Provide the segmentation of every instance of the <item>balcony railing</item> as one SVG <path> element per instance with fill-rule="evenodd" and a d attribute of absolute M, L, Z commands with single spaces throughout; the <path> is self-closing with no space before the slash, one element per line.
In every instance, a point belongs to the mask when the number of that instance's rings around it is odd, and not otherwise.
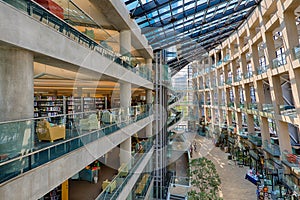
<path fill-rule="evenodd" d="M 285 58 L 285 54 L 281 55 L 284 57 L 280 58 L 277 58 L 273 59 L 272 64 L 272 68 L 274 69 L 284 65 L 287 63 Z"/>
<path fill-rule="evenodd" d="M 131 71 L 152 82 L 152 72 L 149 68 L 145 67 L 141 67 L 137 68 L 133 67 L 130 62 L 127 61 L 131 59 L 127 56 L 122 56 L 122 55 L 112 51 L 104 46 L 99 44 L 95 41 L 66 22 L 35 2 L 30 0 L 20 0 L 16 1 L 8 0 L 1 0 L 7 3 L 26 14 L 34 18 L 38 18 L 40 22 L 58 31 L 62 34 L 69 38 L 78 42 L 78 44 L 82 45 L 88 48 L 97 52 L 101 55 Z"/>
<path fill-rule="evenodd" d="M 259 147 L 262 145 L 262 138 L 258 136 L 253 134 L 249 134 L 248 136 L 248 140 L 255 145 Z"/>
<path fill-rule="evenodd" d="M 289 188 L 290 189 L 299 194 L 300 193 L 300 189 L 299 187 L 300 183 L 300 179 L 297 177 L 293 175 L 287 174 L 285 174 L 283 179 L 283 183 L 285 183 Z"/>
<path fill-rule="evenodd" d="M 217 67 L 221 65 L 222 63 L 221 59 L 220 62 L 219 60 L 216 64 Z"/>
<path fill-rule="evenodd" d="M 153 145 L 153 140 L 154 139 L 150 138 L 145 142 L 144 152 L 134 154 L 129 163 L 128 163 L 122 168 L 127 170 L 120 170 L 120 171 L 114 178 L 98 196 L 95 200 L 106 200 L 113 199 L 111 200 L 117 199 L 117 198 L 123 190 L 131 178 L 136 172 L 137 169 L 142 161 L 146 156 L 148 152 L 152 149 Z M 148 182 L 150 180 L 147 180 L 148 184 L 152 181 Z"/>
<path fill-rule="evenodd" d="M 253 72 L 248 72 L 244 74 L 244 78 L 247 79 L 253 77 Z"/>
<path fill-rule="evenodd" d="M 228 85 L 232 84 L 232 77 L 229 77 L 226 82 L 226 84 L 230 84 Z"/>
<path fill-rule="evenodd" d="M 274 111 L 274 109 L 273 104 L 262 104 L 262 111 L 264 112 L 268 112 L 273 113 Z"/>
<path fill-rule="evenodd" d="M 228 107 L 233 108 L 234 106 L 234 102 L 230 102 L 229 104 L 228 102 Z"/>
<path fill-rule="evenodd" d="M 298 156 L 294 154 L 290 153 L 286 151 L 283 151 L 282 162 L 286 165 L 290 167 L 300 167 L 300 156 Z"/>
<path fill-rule="evenodd" d="M 257 110 L 258 108 L 258 104 L 256 103 L 249 103 L 248 105 L 248 109 L 253 110 Z"/>
<path fill-rule="evenodd" d="M 269 66 L 260 66 L 258 67 L 257 68 L 257 74 L 259 75 L 264 73 L 267 72 L 268 68 L 269 70 Z"/>
<path fill-rule="evenodd" d="M 277 174 L 277 170 L 274 165 L 274 161 L 270 160 L 271 159 L 266 159 L 264 163 L 264 166 L 266 170 L 266 173 L 271 175 L 272 174 Z"/>
<path fill-rule="evenodd" d="M 297 59 L 300 59 L 300 45 L 293 48 L 294 57 Z"/>
<path fill-rule="evenodd" d="M 280 149 L 278 145 L 269 143 L 266 139 L 263 144 L 263 146 L 264 150 L 271 154 L 271 155 L 276 156 L 280 156 L 281 154 Z"/>
<path fill-rule="evenodd" d="M 38 118 L 8 122 L 0 122 L 0 129 L 1 137 L 6 139 L 2 141 L 0 168 L 0 183 L 47 163 L 92 142 L 119 130 L 124 127 L 134 123 L 152 114 L 152 105 L 144 105 L 132 107 L 97 111 L 76 113 L 65 115 L 59 115 L 52 117 L 48 117 Z M 44 140 L 47 135 L 51 141 L 53 136 L 60 136 L 55 139 L 62 139 L 53 142 L 39 142 L 39 140 Z"/>
<path fill-rule="evenodd" d="M 175 116 L 168 117 L 167 123 L 168 127 L 169 127 L 175 124 L 180 121 L 183 117 L 183 112 L 177 111 L 179 112 L 176 112 Z"/>
<path fill-rule="evenodd" d="M 235 82 L 238 82 L 242 80 L 242 75 L 237 75 L 234 79 Z"/>
<path fill-rule="evenodd" d="M 295 118 L 297 114 L 296 111 L 295 106 L 291 105 L 282 105 L 278 106 L 280 107 L 280 114 L 283 115 L 293 117 Z"/>
<path fill-rule="evenodd" d="M 135 192 L 133 194 L 133 199 L 138 200 L 142 200 L 146 199 L 147 192 L 149 189 L 151 182 L 153 178 L 154 177 L 150 174 L 146 173 L 144 174 L 145 173 L 141 174 L 141 180 L 137 182 L 137 184 L 134 190 Z"/>
<path fill-rule="evenodd" d="M 228 54 L 227 53 L 223 60 L 224 62 L 228 62 L 230 59 L 230 55 Z"/>
<path fill-rule="evenodd" d="M 245 103 L 239 103 L 238 107 L 242 109 L 245 108 Z"/>

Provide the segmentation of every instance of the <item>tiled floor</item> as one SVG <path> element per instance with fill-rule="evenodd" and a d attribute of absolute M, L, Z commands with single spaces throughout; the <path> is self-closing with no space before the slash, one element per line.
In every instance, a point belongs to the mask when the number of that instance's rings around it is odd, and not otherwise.
<path fill-rule="evenodd" d="M 240 167 L 233 162 L 228 160 L 227 157 L 228 154 L 224 152 L 217 147 L 215 147 L 212 141 L 207 139 L 200 136 L 195 136 L 194 140 L 197 144 L 196 152 L 193 153 L 193 159 L 199 157 L 204 156 L 213 161 L 215 165 L 221 179 L 221 187 L 220 196 L 225 200 L 256 200 L 256 186 L 244 178 L 247 171 L 249 167 Z"/>

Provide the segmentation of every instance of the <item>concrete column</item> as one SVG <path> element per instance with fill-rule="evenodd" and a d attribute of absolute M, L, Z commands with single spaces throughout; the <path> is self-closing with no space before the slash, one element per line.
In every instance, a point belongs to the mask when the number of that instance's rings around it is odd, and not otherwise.
<path fill-rule="evenodd" d="M 125 108 L 124 111 L 122 118 L 123 119 L 127 119 L 127 118 L 129 114 L 129 109 L 127 109 L 130 105 L 131 107 L 131 84 L 129 83 L 120 83 L 120 106 L 121 108 Z M 129 163 L 131 159 L 131 137 L 120 144 L 120 165 L 123 163 Z"/>
<path fill-rule="evenodd" d="M 33 55 L 31 52 L 23 50 L 10 48 L 2 48 L 1 46 L 0 51 L 0 114 L 0 122 L 4 121 L 20 119 L 33 118 L 34 114 L 34 98 L 33 75 Z"/>
<path fill-rule="evenodd" d="M 33 55 L 31 52 L 19 49 L 1 47 L 0 50 L 0 122 L 21 119 L 28 119 L 34 117 L 34 95 L 33 72 Z M 0 154 L 6 155 L 24 153 L 29 151 L 32 147 L 34 139 L 32 128 L 34 124 L 32 120 L 15 123 L 10 123 L 2 125 L 1 138 L 5 139 L 1 145 L 0 150 Z M 22 166 L 23 167 L 29 167 L 28 161 L 23 159 L 22 161 L 16 161 L 10 165 L 11 169 L 6 170 L 7 173 Z"/>
<path fill-rule="evenodd" d="M 282 93 L 281 80 L 279 76 L 271 76 L 273 77 L 269 77 L 270 88 L 271 98 L 273 105 L 275 114 L 280 114 L 280 105 L 283 105 L 284 103 L 283 97 Z"/>
<path fill-rule="evenodd" d="M 129 83 L 120 83 L 120 107 L 127 107 L 131 106 L 131 84 Z"/>
<path fill-rule="evenodd" d="M 250 47 L 250 52 L 252 52 L 251 62 L 253 73 L 254 71 L 257 75 L 258 73 L 258 71 L 257 70 L 259 66 L 259 57 L 258 48 L 256 44 L 252 45 Z"/>
<path fill-rule="evenodd" d="M 130 56 L 131 48 L 131 34 L 130 30 L 122 30 L 120 33 L 120 51 L 121 55 L 125 55 Z"/>
<path fill-rule="evenodd" d="M 268 122 L 268 118 L 264 117 L 260 117 L 260 122 L 261 120 L 260 125 L 261 133 L 263 144 L 264 146 L 264 142 L 266 139 L 269 143 L 270 141 L 270 134 Z"/>
<path fill-rule="evenodd" d="M 122 163 L 126 163 L 130 162 L 131 158 L 131 138 L 130 138 L 126 140 L 120 144 L 120 165 L 122 165 Z"/>
<path fill-rule="evenodd" d="M 240 65 L 242 65 L 240 67 L 242 76 L 243 76 L 248 72 L 247 69 L 247 65 L 246 54 L 241 54 L 240 60 L 241 59 Z"/>
<path fill-rule="evenodd" d="M 266 48 L 264 50 L 266 58 L 266 63 L 271 69 L 272 63 L 273 65 L 273 61 L 276 57 L 276 55 L 275 51 L 276 51 L 274 42 L 273 37 L 273 33 L 271 32 L 265 32 L 265 34 L 262 34 L 263 41 L 266 43 Z"/>
<path fill-rule="evenodd" d="M 244 113 L 246 114 L 247 122 L 248 129 L 248 133 L 253 133 L 255 132 L 254 127 L 254 118 L 252 114 Z M 250 88 L 249 84 L 245 84 L 244 87 L 245 104 L 245 107 L 249 107 L 248 106 L 251 102 L 250 92 Z"/>
<path fill-rule="evenodd" d="M 283 152 L 285 150 L 292 152 L 292 149 L 290 137 L 288 125 L 288 123 L 277 120 L 276 119 L 277 124 L 277 128 L 279 141 L 279 144 L 281 152 Z"/>
<path fill-rule="evenodd" d="M 293 49 L 293 48 L 299 45 L 299 41 L 297 31 L 297 27 L 295 21 L 295 13 L 292 11 L 286 11 L 286 12 L 282 14 L 284 18 L 285 19 L 280 19 L 281 24 L 282 24 L 286 25 L 282 32 L 284 40 L 286 41 L 284 44 L 286 49 L 289 54 L 287 58 L 288 59 L 290 59 L 291 64 L 294 58 Z M 291 66 L 289 70 L 289 75 L 291 82 L 291 86 L 294 102 L 295 107 L 296 107 L 298 118 L 300 117 L 300 102 L 299 98 L 300 92 L 300 82 L 299 78 L 300 76 L 299 69 L 293 69 Z M 284 12 L 282 11 L 280 10 L 280 12 Z"/>

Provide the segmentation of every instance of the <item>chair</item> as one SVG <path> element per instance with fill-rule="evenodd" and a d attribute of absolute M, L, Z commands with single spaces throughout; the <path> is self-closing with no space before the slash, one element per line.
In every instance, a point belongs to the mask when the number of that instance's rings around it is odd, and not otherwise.
<path fill-rule="evenodd" d="M 115 180 L 111 182 L 110 180 L 109 182 L 107 178 L 104 182 L 103 180 L 102 187 L 102 189 L 105 190 L 109 185 L 110 187 L 108 191 L 110 193 L 111 193 L 116 189 L 117 185 Z"/>
<path fill-rule="evenodd" d="M 52 142 L 55 140 L 60 139 L 65 139 L 66 132 L 65 130 L 65 126 L 63 125 L 55 125 L 51 124 L 46 120 L 42 120 L 37 123 L 37 126 L 36 131 L 38 136 L 38 140 L 40 141 L 44 140 Z"/>
<path fill-rule="evenodd" d="M 124 163 L 122 163 L 118 170 L 118 172 L 120 176 L 120 177 L 124 177 L 127 176 L 128 172 L 128 166 Z"/>
<path fill-rule="evenodd" d="M 92 114 L 86 119 L 81 119 L 79 122 L 79 126 L 81 130 L 94 130 L 99 129 L 98 123 L 98 119 L 96 114 Z"/>

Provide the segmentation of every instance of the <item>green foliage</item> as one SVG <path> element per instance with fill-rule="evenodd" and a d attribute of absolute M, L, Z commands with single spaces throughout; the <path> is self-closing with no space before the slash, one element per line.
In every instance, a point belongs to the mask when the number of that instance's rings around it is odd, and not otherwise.
<path fill-rule="evenodd" d="M 191 180 L 191 184 L 193 189 L 188 193 L 189 197 L 189 200 L 219 200 L 223 199 L 219 197 L 218 193 L 221 182 L 219 175 L 217 173 L 215 166 L 212 161 L 207 159 L 207 158 L 202 157 L 204 158 L 193 159 L 189 164 L 189 176 Z"/>

